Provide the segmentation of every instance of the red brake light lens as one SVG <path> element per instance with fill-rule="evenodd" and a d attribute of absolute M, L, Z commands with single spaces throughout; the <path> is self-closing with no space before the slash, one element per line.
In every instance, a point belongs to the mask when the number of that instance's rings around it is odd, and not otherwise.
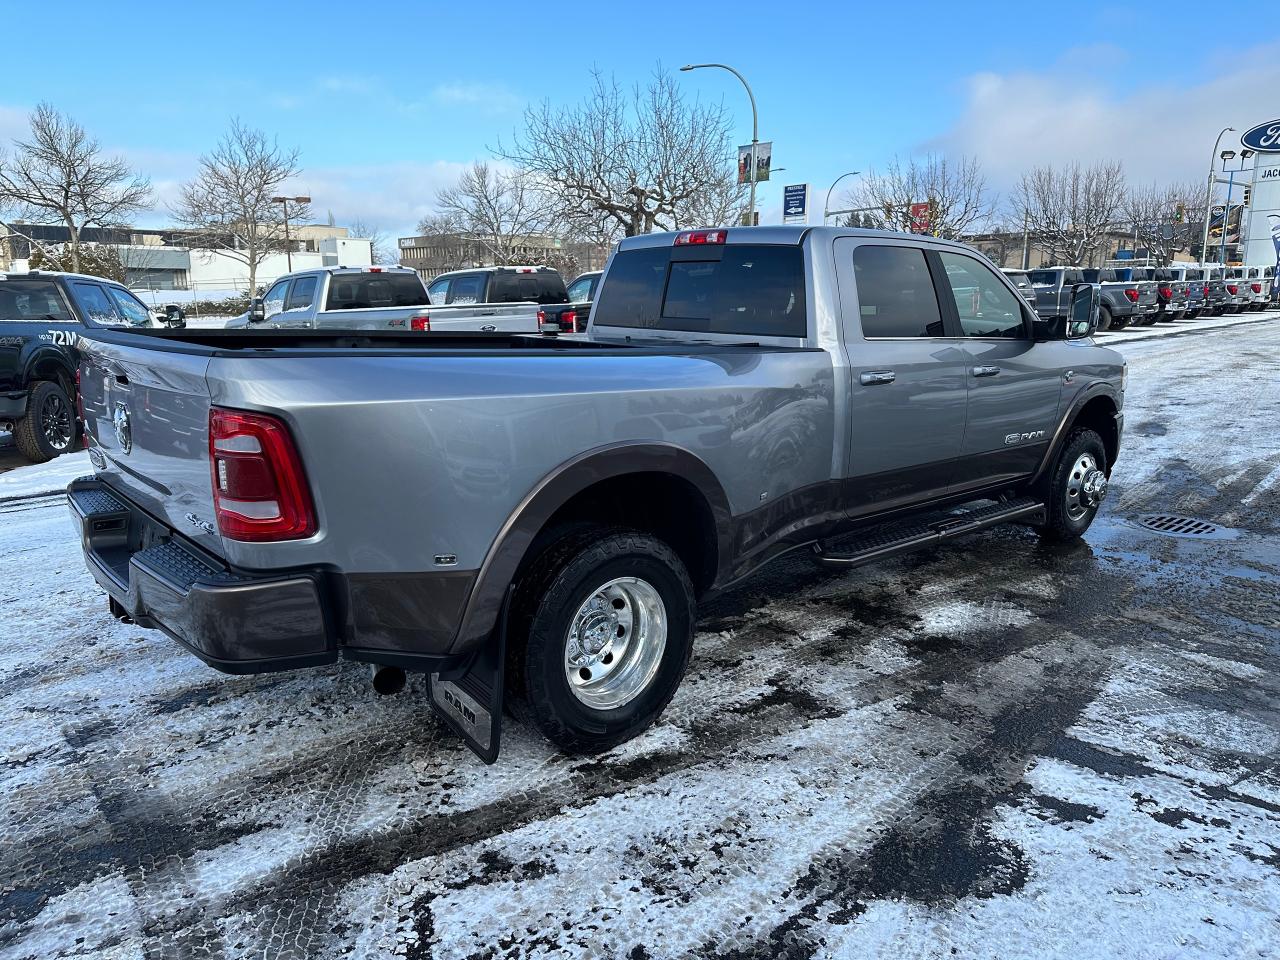
<path fill-rule="evenodd" d="M 431 328 L 429 314 L 421 313 L 412 316 L 410 320 L 411 330 L 421 332 L 429 332 Z"/>
<path fill-rule="evenodd" d="M 1232 295 L 1236 295 L 1238 291 L 1238 286 L 1228 284 L 1227 289 L 1228 293 Z"/>
<path fill-rule="evenodd" d="M 254 542 L 300 539 L 313 535 L 317 528 L 314 507 L 300 458 L 287 427 L 280 419 L 266 414 L 212 407 L 209 419 L 209 445 L 215 513 L 220 534 L 229 539 Z"/>
<path fill-rule="evenodd" d="M 1208 284 L 1204 284 L 1202 291 L 1202 296 L 1207 298 L 1209 296 L 1210 288 Z"/>
<path fill-rule="evenodd" d="M 685 231 L 677 234 L 673 242 L 675 246 L 694 245 L 723 245 L 727 240 L 727 230 L 711 230 L 709 231 Z"/>
<path fill-rule="evenodd" d="M 1262 294 L 1262 285 L 1259 283 L 1253 283 L 1250 285 L 1251 291 L 1255 294 Z"/>
<path fill-rule="evenodd" d="M 1173 295 L 1172 287 L 1159 287 L 1159 296 L 1160 296 L 1166 299 L 1171 299 Z"/>
<path fill-rule="evenodd" d="M 577 312 L 572 310 L 565 310 L 560 315 L 560 322 L 562 327 L 568 332 L 576 331 Z"/>

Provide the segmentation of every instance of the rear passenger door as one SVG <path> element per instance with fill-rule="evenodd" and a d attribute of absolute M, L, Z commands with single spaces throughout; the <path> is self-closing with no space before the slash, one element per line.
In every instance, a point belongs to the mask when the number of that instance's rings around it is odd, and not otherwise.
<path fill-rule="evenodd" d="M 849 515 L 856 517 L 942 496 L 948 491 L 965 430 L 968 356 L 953 331 L 948 329 L 939 294 L 948 290 L 936 261 L 921 246 L 858 238 L 839 238 L 835 244 L 843 330 L 851 372 L 850 441 L 844 493 Z"/>
<path fill-rule="evenodd" d="M 997 272 L 973 256 L 946 250 L 937 253 L 952 293 L 945 307 L 955 311 L 967 360 L 967 422 L 961 456 L 952 484 L 953 493 L 1014 480 L 1034 472 L 1048 447 L 1055 429 L 1063 384 L 1058 354 L 1049 343 L 1036 343 L 1031 336 L 1031 319 L 1020 299 Z"/>

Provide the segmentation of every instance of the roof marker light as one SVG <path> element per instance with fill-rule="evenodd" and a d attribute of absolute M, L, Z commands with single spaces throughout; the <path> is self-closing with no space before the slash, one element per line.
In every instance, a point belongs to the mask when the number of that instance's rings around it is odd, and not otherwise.
<path fill-rule="evenodd" d="M 706 230 L 702 231 L 685 231 L 677 234 L 672 244 L 676 246 L 695 245 L 723 245 L 727 238 L 727 230 Z"/>

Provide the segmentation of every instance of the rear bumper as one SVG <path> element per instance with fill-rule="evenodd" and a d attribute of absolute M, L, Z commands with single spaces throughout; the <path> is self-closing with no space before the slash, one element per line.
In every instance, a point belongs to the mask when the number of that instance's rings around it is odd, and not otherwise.
<path fill-rule="evenodd" d="M 159 628 L 212 667 L 233 674 L 268 672 L 333 662 L 339 655 L 335 628 L 325 602 L 321 571 L 293 571 L 279 575 L 264 575 L 235 570 L 179 538 L 99 480 L 89 478 L 73 481 L 68 488 L 68 502 L 89 570 L 113 601 L 113 612 L 144 627 Z"/>

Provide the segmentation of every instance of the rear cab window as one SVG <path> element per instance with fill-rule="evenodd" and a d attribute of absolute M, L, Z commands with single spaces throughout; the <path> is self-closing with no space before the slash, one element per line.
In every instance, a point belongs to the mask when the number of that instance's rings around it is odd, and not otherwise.
<path fill-rule="evenodd" d="M 428 302 L 427 291 L 417 273 L 334 273 L 330 278 L 326 309 L 335 310 L 425 306 Z"/>
<path fill-rule="evenodd" d="M 804 338 L 807 334 L 806 278 L 803 249 L 797 245 L 731 244 L 692 248 L 650 247 L 621 250 L 616 254 L 595 301 L 593 317 L 595 325 L 670 331 L 761 337 Z"/>
<path fill-rule="evenodd" d="M 551 271 L 509 273 L 505 271 L 497 271 L 492 276 L 489 287 L 489 301 L 495 303 L 534 302 L 544 305 L 561 304 L 570 302 L 563 280 L 558 274 Z"/>

